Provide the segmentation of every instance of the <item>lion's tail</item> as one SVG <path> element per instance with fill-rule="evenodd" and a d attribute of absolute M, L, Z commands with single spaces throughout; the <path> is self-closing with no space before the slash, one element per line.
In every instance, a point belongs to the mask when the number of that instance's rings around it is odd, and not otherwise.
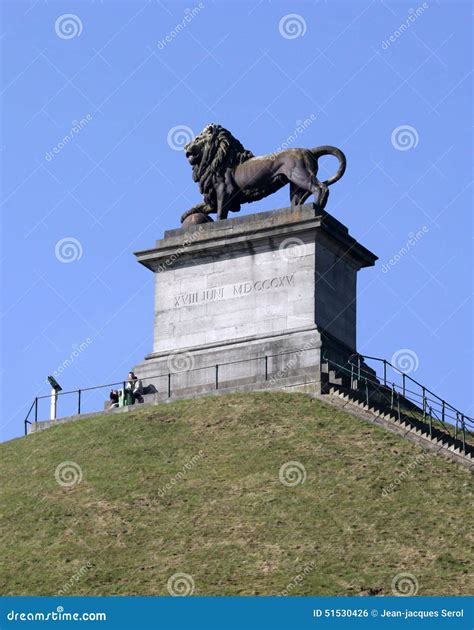
<path fill-rule="evenodd" d="M 321 156 L 327 155 L 332 155 L 336 157 L 339 161 L 339 168 L 336 174 L 328 179 L 322 183 L 328 186 L 333 184 L 339 180 L 344 174 L 346 169 L 346 158 L 344 154 L 341 150 L 336 147 L 328 145 L 317 147 L 311 149 L 311 152 L 318 161 Z"/>

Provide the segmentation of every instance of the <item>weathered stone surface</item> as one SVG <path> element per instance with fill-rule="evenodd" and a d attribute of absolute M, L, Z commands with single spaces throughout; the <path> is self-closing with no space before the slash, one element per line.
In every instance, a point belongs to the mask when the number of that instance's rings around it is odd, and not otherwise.
<path fill-rule="evenodd" d="M 155 307 L 153 352 L 135 370 L 142 378 L 162 373 L 158 389 L 162 391 L 168 372 L 172 373 L 173 389 L 195 393 L 215 380 L 215 365 L 219 365 L 218 377 L 229 386 L 278 378 L 282 383 L 296 378 L 295 384 L 321 380 L 322 355 L 325 350 L 346 359 L 356 348 L 356 274 L 359 269 L 374 264 L 376 257 L 352 238 L 345 227 L 322 209 L 309 205 L 258 214 L 166 232 L 155 248 L 136 253 L 138 260 L 155 273 Z"/>

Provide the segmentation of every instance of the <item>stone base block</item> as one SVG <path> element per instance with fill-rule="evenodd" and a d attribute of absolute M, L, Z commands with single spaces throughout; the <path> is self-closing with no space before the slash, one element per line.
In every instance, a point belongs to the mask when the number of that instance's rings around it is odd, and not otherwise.
<path fill-rule="evenodd" d="M 264 338 L 241 340 L 235 343 L 212 345 L 195 349 L 191 348 L 174 353 L 156 353 L 148 356 L 145 361 L 134 368 L 135 373 L 143 380 L 144 386 L 153 385 L 160 394 L 169 393 L 173 397 L 178 397 L 198 395 L 217 389 L 236 390 L 246 386 L 272 388 L 302 385 L 306 383 L 319 383 L 321 379 L 321 335 L 317 328 L 313 328 Z"/>
<path fill-rule="evenodd" d="M 169 231 L 150 249 L 136 253 L 137 260 L 155 274 L 154 350 L 134 370 L 147 387 L 153 385 L 161 396 L 178 397 L 199 395 L 210 391 L 269 388 L 298 387 L 310 383 L 321 392 L 330 377 L 339 378 L 323 366 L 325 357 L 343 365 L 356 350 L 356 280 L 359 270 L 374 264 L 377 257 L 349 235 L 347 228 L 320 208 L 310 204 Z"/>

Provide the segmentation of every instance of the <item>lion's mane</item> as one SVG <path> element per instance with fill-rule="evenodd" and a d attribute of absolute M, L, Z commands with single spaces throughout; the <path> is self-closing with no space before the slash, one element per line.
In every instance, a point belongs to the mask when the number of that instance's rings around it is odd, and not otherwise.
<path fill-rule="evenodd" d="M 193 178 L 199 185 L 200 191 L 204 198 L 205 204 L 214 210 L 216 206 L 216 197 L 215 190 L 219 181 L 225 181 L 227 188 L 232 187 L 233 180 L 231 175 L 233 168 L 255 156 L 252 152 L 245 149 L 241 143 L 227 130 L 219 125 L 210 125 L 193 140 L 190 146 L 196 144 L 201 145 L 201 154 L 198 161 L 193 166 Z M 234 190 L 226 191 L 233 196 L 240 192 L 234 183 Z"/>

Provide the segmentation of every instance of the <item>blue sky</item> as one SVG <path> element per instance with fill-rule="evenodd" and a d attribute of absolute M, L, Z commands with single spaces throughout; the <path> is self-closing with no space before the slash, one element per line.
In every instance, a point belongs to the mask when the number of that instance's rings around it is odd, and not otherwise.
<path fill-rule="evenodd" d="M 270 153 L 297 133 L 296 146 L 339 145 L 349 159 L 346 176 L 332 188 L 327 210 L 348 226 L 354 236 L 380 257 L 376 267 L 359 273 L 358 340 L 359 352 L 389 358 L 405 350 L 416 370 L 411 374 L 467 413 L 474 414 L 472 395 L 472 60 L 472 8 L 468 2 L 209 2 L 174 2 L 139 0 L 132 2 L 2 2 L 2 265 L 2 399 L 1 440 L 21 435 L 25 413 L 34 396 L 49 393 L 45 377 L 70 360 L 60 379 L 65 390 L 120 380 L 152 349 L 153 289 L 152 274 L 136 262 L 132 252 L 151 247 L 164 230 L 178 226 L 181 213 L 200 199 L 180 145 L 186 136 L 215 121 L 227 126 L 254 154 Z M 245 214 L 287 206 L 288 188 L 241 211 Z M 420 230 L 423 234 L 394 265 L 390 262 Z M 97 408 L 103 395 L 85 401 L 86 408 Z M 329 175 L 335 164 L 328 157 L 322 172 Z M 300 134 L 300 121 L 311 120 Z"/>

